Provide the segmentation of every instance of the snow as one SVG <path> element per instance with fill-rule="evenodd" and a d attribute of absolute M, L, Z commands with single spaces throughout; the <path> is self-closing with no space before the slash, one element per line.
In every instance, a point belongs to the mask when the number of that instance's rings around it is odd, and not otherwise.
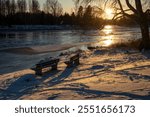
<path fill-rule="evenodd" d="M 69 51 L 67 50 L 73 51 L 73 50 L 75 51 L 79 49 L 82 49 L 83 50 L 87 48 L 87 46 L 93 44 L 94 46 L 95 42 L 91 43 L 92 42 L 83 42 L 81 43 L 69 44 L 55 45 L 51 45 L 35 46 L 26 47 L 12 48 L 4 49 L 0 50 L 0 52 L 15 53 L 15 54 L 28 55 L 43 54 L 43 53 L 54 52 L 66 50 Z"/>
<path fill-rule="evenodd" d="M 65 99 L 74 100 L 89 100 L 93 99 L 100 100 L 117 100 L 115 99 L 122 100 L 126 100 L 130 99 L 143 100 L 150 99 L 150 52 L 139 53 L 139 51 L 125 48 L 116 49 L 108 48 L 98 48 L 94 50 L 86 50 L 81 53 L 80 64 L 79 66 L 71 68 L 66 68 L 65 64 L 61 62 L 58 67 L 58 71 L 53 71 L 46 73 L 42 76 L 36 76 L 33 70 L 27 69 L 11 73 L 0 75 L 0 99 L 14 99 L 27 100 L 25 99 L 34 100 L 61 100 L 59 99 L 67 100 Z"/>

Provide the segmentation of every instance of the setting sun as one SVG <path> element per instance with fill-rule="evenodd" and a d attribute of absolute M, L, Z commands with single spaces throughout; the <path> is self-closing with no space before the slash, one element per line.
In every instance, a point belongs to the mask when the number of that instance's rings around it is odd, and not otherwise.
<path fill-rule="evenodd" d="M 108 7 L 105 11 L 105 18 L 107 19 L 111 19 L 113 16 L 113 10 L 109 8 Z"/>

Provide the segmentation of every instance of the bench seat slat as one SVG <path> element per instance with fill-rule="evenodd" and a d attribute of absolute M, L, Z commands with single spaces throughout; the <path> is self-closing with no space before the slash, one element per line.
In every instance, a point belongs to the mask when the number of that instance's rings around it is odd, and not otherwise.
<path fill-rule="evenodd" d="M 54 70 L 57 70 L 57 65 L 60 59 L 56 58 L 58 59 L 54 59 L 46 60 L 47 61 L 43 60 L 41 61 L 37 64 L 36 65 L 36 66 L 30 69 L 34 70 L 36 73 L 36 75 L 42 75 L 42 69 L 44 68 L 51 67 L 53 71 Z"/>

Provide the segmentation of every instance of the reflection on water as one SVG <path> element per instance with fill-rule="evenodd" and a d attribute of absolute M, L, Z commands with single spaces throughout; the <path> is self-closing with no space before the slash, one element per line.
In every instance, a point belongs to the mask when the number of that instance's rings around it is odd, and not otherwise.
<path fill-rule="evenodd" d="M 106 25 L 103 30 L 61 30 L 40 31 L 34 31 L 26 32 L 28 31 L 20 32 L 0 32 L 0 50 L 9 48 L 24 47 L 36 46 L 43 45 L 53 45 L 72 44 L 84 42 L 95 42 L 101 46 L 108 46 L 114 43 L 121 41 L 127 41 L 131 39 L 137 39 L 141 38 L 140 29 L 136 27 L 125 27 Z"/>
<path fill-rule="evenodd" d="M 109 40 L 108 38 L 102 42 L 104 43 L 103 46 L 111 46 L 109 45 L 113 44 L 113 39 L 111 37 L 113 36 L 109 36 Z"/>
<path fill-rule="evenodd" d="M 113 27 L 110 25 L 106 25 L 103 30 L 102 30 L 105 35 L 106 36 L 102 39 L 104 40 L 100 40 L 100 44 L 103 46 L 111 46 L 109 45 L 113 44 L 114 35 L 113 34 Z"/>
<path fill-rule="evenodd" d="M 106 25 L 103 30 L 103 32 L 107 35 L 112 34 L 113 30 L 112 26 L 110 25 Z"/>

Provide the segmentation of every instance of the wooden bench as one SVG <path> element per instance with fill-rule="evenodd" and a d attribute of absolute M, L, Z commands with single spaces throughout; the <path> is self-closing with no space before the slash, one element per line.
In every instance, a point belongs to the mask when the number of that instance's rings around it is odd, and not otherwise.
<path fill-rule="evenodd" d="M 36 67 L 30 68 L 35 71 L 35 74 L 40 76 L 44 73 L 42 73 L 42 69 L 45 68 L 51 67 L 51 70 L 57 70 L 57 66 L 60 59 L 58 58 L 50 58 L 46 60 L 42 60 L 37 64 L 34 66 Z"/>
<path fill-rule="evenodd" d="M 68 68 L 79 65 L 80 64 L 79 59 L 80 57 L 79 52 L 78 54 L 74 54 L 68 57 L 70 58 L 67 58 L 68 60 L 64 62 L 67 66 Z"/>

